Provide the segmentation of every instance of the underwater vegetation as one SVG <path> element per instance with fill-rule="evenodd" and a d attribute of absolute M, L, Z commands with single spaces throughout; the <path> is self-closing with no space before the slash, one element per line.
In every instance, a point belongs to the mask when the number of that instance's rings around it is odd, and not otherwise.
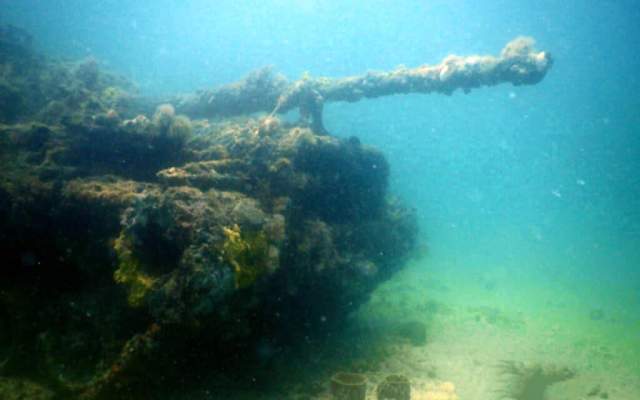
<path fill-rule="evenodd" d="M 4 26 L 0 41 L 0 246 L 3 256 L 0 279 L 0 396 L 13 392 L 17 398 L 112 399 L 157 398 L 179 380 L 183 385 L 202 379 L 215 368 L 252 362 L 254 345 L 267 336 L 278 347 L 341 328 L 348 314 L 364 302 L 375 287 L 400 269 L 413 250 L 418 229 L 414 212 L 388 193 L 389 166 L 383 154 L 353 138 L 345 140 L 317 133 L 304 124 L 284 124 L 276 116 L 223 119 L 216 121 L 192 120 L 170 104 L 156 104 L 137 95 L 133 84 L 102 69 L 94 58 L 77 63 L 51 61 L 33 51 L 28 33 Z"/>
<path fill-rule="evenodd" d="M 503 361 L 499 366 L 500 373 L 504 381 L 503 387 L 498 391 L 501 399 L 510 400 L 545 400 L 547 389 L 553 384 L 573 378 L 576 373 L 570 368 L 553 365 L 527 364 L 521 362 L 507 361 Z"/>

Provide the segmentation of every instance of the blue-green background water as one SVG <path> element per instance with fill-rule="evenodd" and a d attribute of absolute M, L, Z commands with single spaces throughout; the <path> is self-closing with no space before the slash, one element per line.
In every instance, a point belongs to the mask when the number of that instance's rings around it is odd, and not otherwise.
<path fill-rule="evenodd" d="M 474 1 L 360 0 L 174 1 L 0 0 L 0 22 L 10 22 L 32 32 L 39 47 L 50 55 L 74 58 L 93 56 L 139 83 L 142 92 L 152 94 L 184 92 L 231 82 L 264 65 L 272 65 L 293 80 L 306 72 L 312 75 L 338 76 L 438 62 L 448 54 L 497 54 L 508 41 L 519 35 L 534 36 L 540 49 L 552 52 L 556 64 L 542 83 L 529 87 L 502 86 L 477 90 L 468 95 L 403 95 L 350 104 L 334 103 L 325 108 L 325 125 L 331 133 L 340 136 L 355 136 L 382 149 L 392 165 L 392 190 L 417 208 L 428 256 L 412 268 L 419 272 L 459 271 L 459 278 L 507 270 L 500 283 L 505 295 L 493 298 L 494 305 L 531 304 L 541 313 L 548 305 L 534 295 L 556 287 L 550 296 L 567 297 L 582 306 L 560 311 L 571 321 L 570 313 L 602 308 L 611 319 L 614 333 L 629 351 L 640 344 L 640 24 L 640 8 L 632 1 Z M 571 325 L 588 331 L 592 325 Z"/>

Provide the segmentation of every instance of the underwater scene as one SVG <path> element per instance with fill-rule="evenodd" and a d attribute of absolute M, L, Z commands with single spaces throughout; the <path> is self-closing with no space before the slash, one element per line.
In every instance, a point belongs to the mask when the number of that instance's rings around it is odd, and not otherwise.
<path fill-rule="evenodd" d="M 0 400 L 211 400 L 563 400 L 640 400 L 640 24 L 640 8 L 632 1 L 313 0 L 0 0 Z"/>

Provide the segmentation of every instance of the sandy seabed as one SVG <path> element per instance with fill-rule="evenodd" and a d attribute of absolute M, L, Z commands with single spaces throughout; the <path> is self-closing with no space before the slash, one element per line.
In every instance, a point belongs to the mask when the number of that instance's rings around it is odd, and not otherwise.
<path fill-rule="evenodd" d="M 412 382 L 412 399 L 472 399 L 477 400 L 520 399 L 524 400 L 601 399 L 640 399 L 640 338 L 638 334 L 638 312 L 624 305 L 625 291 L 632 292 L 634 288 L 605 287 L 601 284 L 591 288 L 586 282 L 564 282 L 556 276 L 552 281 L 533 269 L 514 274 L 512 269 L 505 267 L 472 270 L 429 265 L 428 261 L 418 261 L 375 292 L 371 300 L 360 312 L 361 317 L 388 321 L 409 319 L 423 321 L 427 328 L 427 341 L 423 347 L 400 343 L 383 363 L 378 376 L 393 373 L 405 374 Z M 571 371 L 571 376 L 542 383 L 546 389 L 537 392 L 535 371 Z M 504 366 L 515 366 L 515 370 L 507 371 Z M 369 398 L 376 398 L 371 389 Z M 374 383 L 380 379 L 374 377 L 370 381 Z"/>

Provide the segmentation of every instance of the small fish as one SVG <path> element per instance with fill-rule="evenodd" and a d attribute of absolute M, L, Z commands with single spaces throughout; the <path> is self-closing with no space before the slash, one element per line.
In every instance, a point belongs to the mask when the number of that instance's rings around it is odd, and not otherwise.
<path fill-rule="evenodd" d="M 578 179 L 577 178 L 576 183 L 581 186 L 585 186 L 586 185 L 586 181 L 585 181 L 582 179 Z"/>
<path fill-rule="evenodd" d="M 553 190 L 552 189 L 551 194 L 558 198 L 562 198 L 562 194 L 558 191 L 560 190 Z"/>

